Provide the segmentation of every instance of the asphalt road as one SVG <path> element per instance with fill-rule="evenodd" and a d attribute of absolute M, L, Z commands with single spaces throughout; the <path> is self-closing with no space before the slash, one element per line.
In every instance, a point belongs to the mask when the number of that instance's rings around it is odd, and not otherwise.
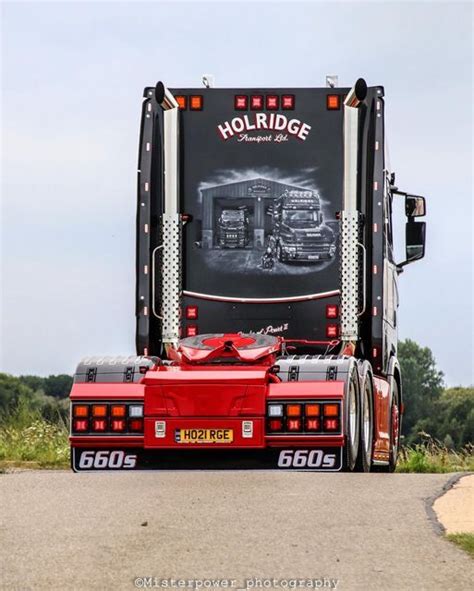
<path fill-rule="evenodd" d="M 240 589 L 248 579 L 252 589 L 279 588 L 314 588 L 350 590 L 447 590 L 472 589 L 474 561 L 439 535 L 429 499 L 440 493 L 450 480 L 450 475 L 324 474 L 240 471 L 224 472 L 162 472 L 78 474 L 64 472 L 37 471 L 0 475 L 1 524 L 0 537 L 0 586 L 10 590 L 74 589 L 133 590 L 138 577 L 156 577 L 152 588 L 160 588 L 164 579 L 200 580 L 201 589 L 208 589 L 206 579 L 227 579 L 229 589 Z"/>

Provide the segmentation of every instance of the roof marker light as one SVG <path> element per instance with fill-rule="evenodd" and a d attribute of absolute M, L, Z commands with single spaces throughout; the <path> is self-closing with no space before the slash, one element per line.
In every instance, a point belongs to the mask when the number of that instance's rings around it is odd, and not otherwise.
<path fill-rule="evenodd" d="M 236 110 L 247 110 L 248 108 L 248 96 L 244 95 L 236 95 L 235 97 L 234 106 Z"/>
<path fill-rule="evenodd" d="M 282 109 L 285 110 L 293 110 L 294 108 L 295 103 L 295 99 L 294 95 L 282 95 L 281 99 L 282 103 Z"/>
<path fill-rule="evenodd" d="M 202 110 L 203 108 L 203 96 L 201 95 L 192 95 L 189 100 L 189 108 L 192 110 Z"/>
<path fill-rule="evenodd" d="M 340 99 L 340 95 L 327 95 L 327 100 L 326 98 L 327 105 L 327 109 L 330 110 L 339 110 L 341 104 Z"/>
<path fill-rule="evenodd" d="M 178 104 L 180 110 L 185 110 L 187 106 L 187 98 L 186 96 L 178 95 L 179 96 L 175 96 L 175 98 Z"/>
<path fill-rule="evenodd" d="M 266 100 L 266 108 L 269 110 L 278 110 L 279 104 L 279 96 L 277 95 L 267 95 Z"/>
<path fill-rule="evenodd" d="M 251 109 L 254 110 L 259 110 L 263 109 L 264 105 L 264 97 L 261 95 L 255 95 L 251 97 Z"/>

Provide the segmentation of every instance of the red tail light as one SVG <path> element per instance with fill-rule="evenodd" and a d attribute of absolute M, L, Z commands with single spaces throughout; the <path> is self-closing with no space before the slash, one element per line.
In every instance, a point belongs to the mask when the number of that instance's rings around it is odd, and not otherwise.
<path fill-rule="evenodd" d="M 333 319 L 338 318 L 339 312 L 338 306 L 336 305 L 330 304 L 326 306 L 326 318 L 331 319 Z"/>
<path fill-rule="evenodd" d="M 306 424 L 305 426 L 307 431 L 318 431 L 320 428 L 320 419 L 318 418 L 314 418 L 312 419 L 308 419 L 306 420 Z"/>
<path fill-rule="evenodd" d="M 301 420 L 299 419 L 287 419 L 287 427 L 288 431 L 300 431 L 301 429 Z"/>
<path fill-rule="evenodd" d="M 326 431 L 337 431 L 339 427 L 339 420 L 337 419 L 324 419 L 324 423 L 323 423 L 325 432 Z"/>
<path fill-rule="evenodd" d="M 104 419 L 94 419 L 92 422 L 92 429 L 93 431 L 102 432 L 106 431 L 107 425 L 107 421 Z"/>
<path fill-rule="evenodd" d="M 125 420 L 121 419 L 115 419 L 111 421 L 111 430 L 114 431 L 118 432 L 126 430 L 125 429 Z"/>
<path fill-rule="evenodd" d="M 332 324 L 328 324 L 326 328 L 326 336 L 329 338 L 337 338 L 339 334 L 339 329 L 338 325 Z"/>
<path fill-rule="evenodd" d="M 188 325 L 186 329 L 186 336 L 189 337 L 193 337 L 197 335 L 198 333 L 198 329 L 197 325 Z"/>
<path fill-rule="evenodd" d="M 88 421 L 83 419 L 77 419 L 73 421 L 73 430 L 79 432 L 84 432 L 88 430 Z"/>
<path fill-rule="evenodd" d="M 186 309 L 186 317 L 187 319 L 196 320 L 198 317 L 198 306 L 187 306 Z"/>
<path fill-rule="evenodd" d="M 281 419 L 271 419 L 269 422 L 269 430 L 272 431 L 278 431 L 282 430 L 283 423 Z"/>
<path fill-rule="evenodd" d="M 129 430 L 135 432 L 143 432 L 143 419 L 131 419 L 129 423 Z"/>

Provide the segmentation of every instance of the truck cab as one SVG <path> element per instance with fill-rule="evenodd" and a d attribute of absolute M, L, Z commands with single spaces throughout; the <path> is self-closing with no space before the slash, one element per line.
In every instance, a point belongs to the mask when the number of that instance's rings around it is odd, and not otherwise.
<path fill-rule="evenodd" d="M 325 260 L 330 260 L 334 257 L 336 250 L 335 235 L 331 228 L 323 223 L 323 214 L 321 210 L 319 194 L 315 191 L 286 191 L 277 199 L 274 209 L 274 233 L 277 259 L 281 262 L 317 262 Z"/>
<path fill-rule="evenodd" d="M 249 220 L 244 209 L 226 209 L 222 210 L 221 214 L 218 219 L 218 245 L 222 248 L 245 248 L 249 241 Z"/>

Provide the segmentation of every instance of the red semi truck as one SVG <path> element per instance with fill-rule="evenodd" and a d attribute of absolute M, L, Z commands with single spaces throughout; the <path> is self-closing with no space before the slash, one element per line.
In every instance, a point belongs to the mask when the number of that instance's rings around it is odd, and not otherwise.
<path fill-rule="evenodd" d="M 71 453 L 73 470 L 212 467 L 271 467 L 279 469 L 393 471 L 396 465 L 403 408 L 402 378 L 397 357 L 397 277 L 405 265 L 424 256 L 425 223 L 414 219 L 425 214 L 425 198 L 399 191 L 385 161 L 384 87 L 369 87 L 360 78 L 352 88 L 238 88 L 167 89 L 163 83 L 144 89 L 138 171 L 136 286 L 136 355 L 125 357 L 89 357 L 79 363 L 71 393 Z M 317 195 L 317 217 L 331 237 L 331 256 L 317 258 L 276 256 L 275 236 L 281 235 L 281 221 L 276 214 L 282 195 Z M 246 244 L 223 249 L 220 244 L 220 221 L 227 211 L 246 211 Z M 405 198 L 406 226 L 406 260 L 397 264 L 393 256 L 392 201 Z M 295 230 L 291 247 L 302 250 L 308 233 Z"/>

